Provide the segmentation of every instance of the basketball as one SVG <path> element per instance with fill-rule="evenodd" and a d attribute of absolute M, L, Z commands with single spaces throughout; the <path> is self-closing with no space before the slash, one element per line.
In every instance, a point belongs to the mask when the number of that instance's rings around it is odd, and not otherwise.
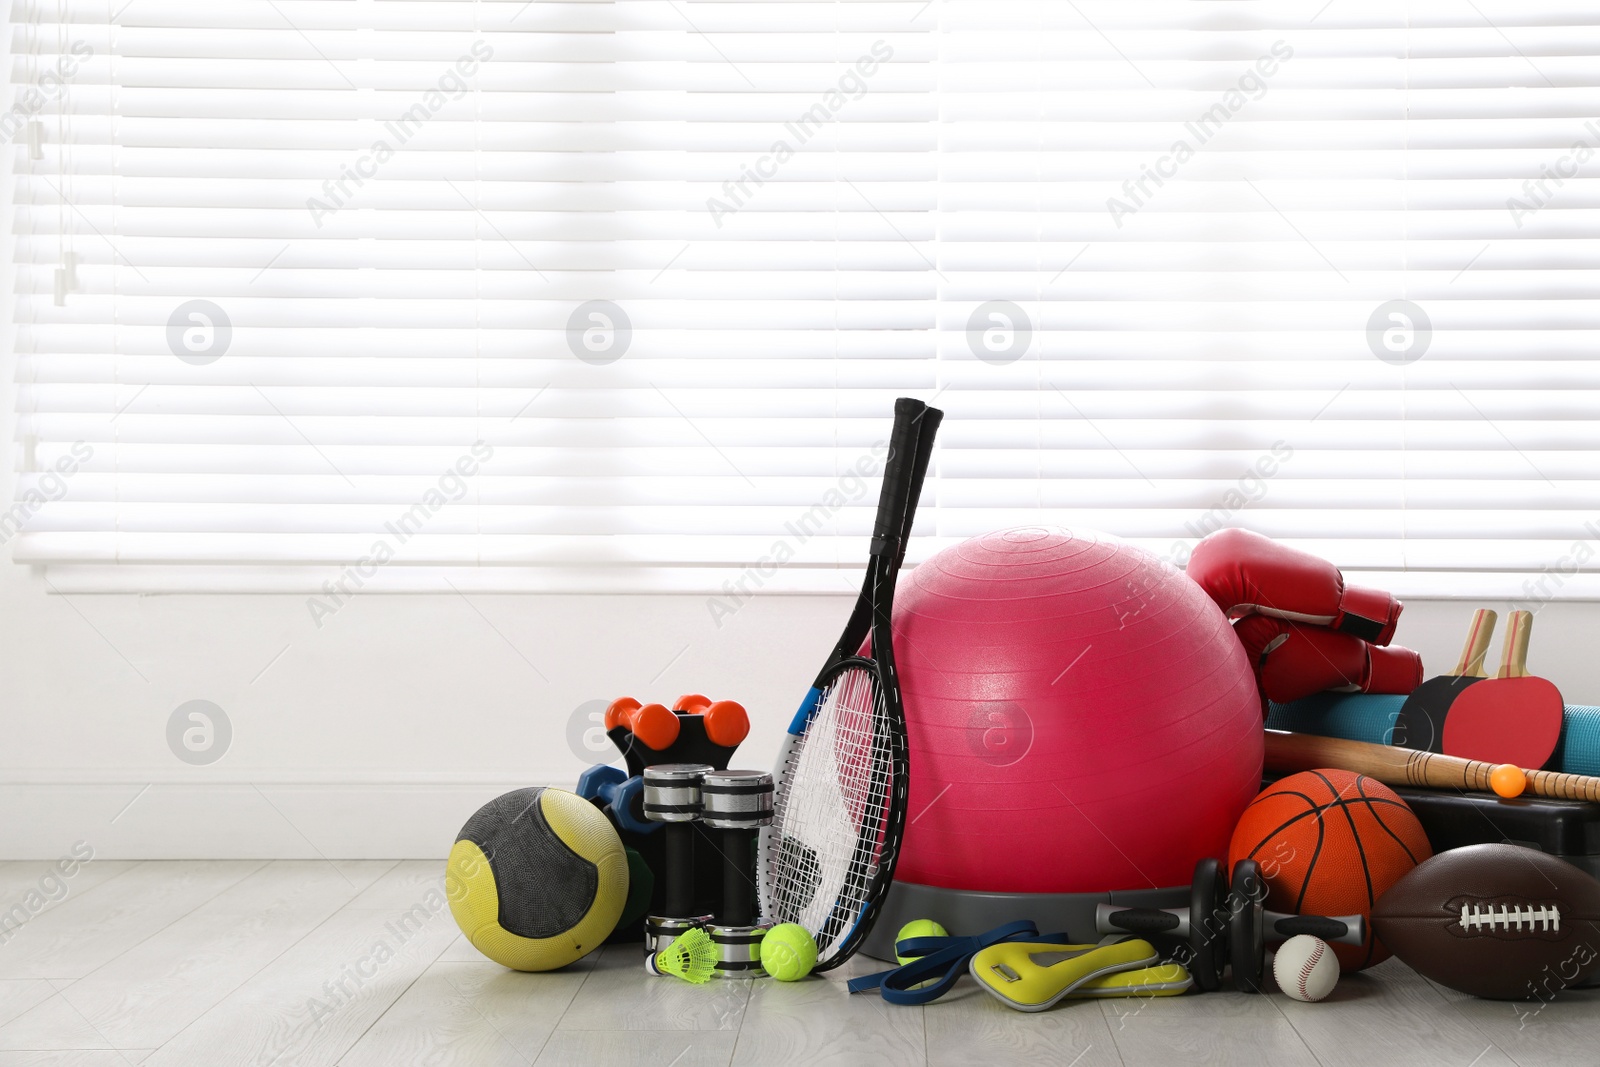
<path fill-rule="evenodd" d="M 1262 714 L 1251 666 L 1222 612 L 1191 579 L 1153 554 L 1108 535 L 1035 525 L 988 534 L 939 552 L 903 577 L 894 612 L 896 659 L 904 701 L 910 752 L 909 813 L 896 880 L 928 886 L 991 893 L 1086 893 L 1188 885 L 1199 858 L 1223 855 L 1238 817 L 1259 789 L 1263 750 Z"/>
<path fill-rule="evenodd" d="M 448 857 L 446 872 L 447 899 L 456 922 L 469 941 L 489 959 L 518 971 L 546 971 L 570 964 L 600 945 L 611 934 L 623 912 L 629 893 L 629 862 L 618 835 L 602 812 L 588 801 L 564 790 L 543 787 L 513 790 L 484 805 L 466 822 Z"/>
<path fill-rule="evenodd" d="M 1229 866 L 1246 857 L 1258 861 L 1268 889 L 1267 908 L 1286 913 L 1329 916 L 1370 915 L 1374 902 L 1406 873 L 1433 854 L 1427 838 L 1412 810 L 1391 789 L 1376 780 L 1344 770 L 1320 769 L 1287 776 L 1259 794 L 1240 818 L 1229 849 Z M 1369 931 L 1364 946 L 1331 944 L 1343 971 L 1356 971 L 1383 961 L 1390 953 Z"/>

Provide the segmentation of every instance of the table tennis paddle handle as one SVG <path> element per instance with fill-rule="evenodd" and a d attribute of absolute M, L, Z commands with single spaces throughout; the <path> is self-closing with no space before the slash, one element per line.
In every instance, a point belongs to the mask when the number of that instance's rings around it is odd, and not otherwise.
<path fill-rule="evenodd" d="M 1508 617 L 1501 665 L 1496 677 L 1501 679 L 1527 677 L 1526 662 L 1531 635 L 1532 613 L 1525 610 L 1514 610 Z"/>
<path fill-rule="evenodd" d="M 1467 641 L 1463 647 L 1461 657 L 1454 672 L 1455 676 L 1472 677 L 1485 677 L 1484 664 L 1491 642 L 1498 616 L 1492 609 L 1481 608 L 1476 610 L 1470 627 Z"/>

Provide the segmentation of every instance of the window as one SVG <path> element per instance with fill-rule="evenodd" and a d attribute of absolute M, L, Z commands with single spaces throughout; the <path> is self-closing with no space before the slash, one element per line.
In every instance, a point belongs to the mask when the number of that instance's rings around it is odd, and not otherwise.
<path fill-rule="evenodd" d="M 893 396 L 934 397 L 949 412 L 911 558 L 998 526 L 1051 521 L 1112 531 L 1179 562 L 1199 534 L 1236 523 L 1294 542 L 1407 593 L 1515 593 L 1542 571 L 1561 595 L 1596 594 L 1586 547 L 1600 535 L 1595 491 L 1596 245 L 1581 235 L 1600 166 L 1600 12 L 1576 0 L 1380 3 L 845 2 L 188 2 L 141 0 L 118 9 L 19 4 L 14 106 L 4 122 L 15 162 L 20 498 L 0 527 L 18 561 L 45 565 L 60 589 L 311 589 L 344 574 L 386 589 L 715 590 L 743 574 L 746 588 L 849 591 L 864 551 Z"/>

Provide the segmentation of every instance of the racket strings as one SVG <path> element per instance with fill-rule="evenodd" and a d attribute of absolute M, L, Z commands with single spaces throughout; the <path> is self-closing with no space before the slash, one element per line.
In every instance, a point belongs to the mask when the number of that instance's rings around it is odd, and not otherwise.
<path fill-rule="evenodd" d="M 822 693 L 808 729 L 786 762 L 786 784 L 776 797 L 774 830 L 768 852 L 770 917 L 774 922 L 796 922 L 815 933 L 822 959 L 854 921 L 873 892 L 890 811 L 894 767 L 880 680 L 874 671 L 856 666 L 842 671 Z"/>

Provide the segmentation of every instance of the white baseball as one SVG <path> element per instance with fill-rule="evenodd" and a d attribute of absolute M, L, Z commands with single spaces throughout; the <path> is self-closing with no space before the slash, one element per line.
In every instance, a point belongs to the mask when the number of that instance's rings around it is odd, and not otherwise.
<path fill-rule="evenodd" d="M 1280 990 L 1297 1000 L 1308 1002 L 1320 1001 L 1332 991 L 1340 974 L 1339 962 L 1327 943 L 1313 936 L 1303 934 L 1292 937 L 1279 946 L 1273 962 L 1273 973 Z"/>

